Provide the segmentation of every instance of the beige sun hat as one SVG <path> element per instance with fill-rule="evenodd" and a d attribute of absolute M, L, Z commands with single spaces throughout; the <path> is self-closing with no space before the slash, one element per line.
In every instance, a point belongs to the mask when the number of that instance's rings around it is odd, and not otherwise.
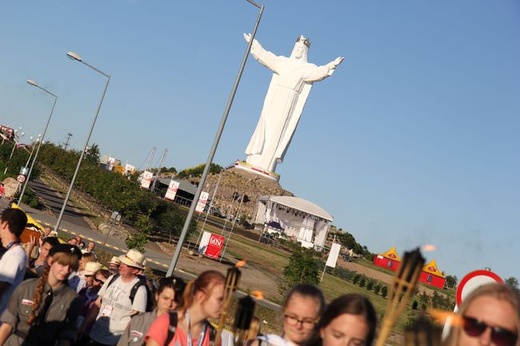
<path fill-rule="evenodd" d="M 114 264 L 119 266 L 121 262 L 119 257 L 117 256 L 113 256 L 109 262 L 107 263 L 110 264 Z"/>
<path fill-rule="evenodd" d="M 126 255 L 123 255 L 119 257 L 120 261 L 126 265 L 130 267 L 141 269 L 144 269 L 144 265 L 145 257 L 142 253 L 137 250 L 133 249 L 130 249 L 127 253 Z"/>
<path fill-rule="evenodd" d="M 94 275 L 94 273 L 102 268 L 102 264 L 98 262 L 90 261 L 85 264 L 85 268 L 83 274 L 86 276 L 90 275 Z"/>

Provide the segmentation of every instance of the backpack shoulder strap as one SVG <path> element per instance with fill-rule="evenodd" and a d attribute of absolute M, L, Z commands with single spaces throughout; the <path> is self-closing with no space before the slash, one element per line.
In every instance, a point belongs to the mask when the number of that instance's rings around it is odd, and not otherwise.
<path fill-rule="evenodd" d="M 129 297 L 131 301 L 132 305 L 133 304 L 135 296 L 138 290 L 141 286 L 145 286 L 146 289 L 146 286 L 140 278 L 139 277 L 139 281 L 135 283 L 133 287 L 131 289 Z"/>
<path fill-rule="evenodd" d="M 119 279 L 120 274 L 115 274 L 109 282 L 107 286 L 107 288 L 114 283 L 117 279 L 118 277 Z"/>
<path fill-rule="evenodd" d="M 177 325 L 178 319 L 177 313 L 173 312 L 169 312 L 169 325 L 167 337 L 165 342 L 164 346 L 168 346 L 172 340 L 174 336 Z"/>
<path fill-rule="evenodd" d="M 209 322 L 207 322 L 210 330 L 210 345 L 214 345 L 216 338 L 217 333 L 217 329 Z"/>

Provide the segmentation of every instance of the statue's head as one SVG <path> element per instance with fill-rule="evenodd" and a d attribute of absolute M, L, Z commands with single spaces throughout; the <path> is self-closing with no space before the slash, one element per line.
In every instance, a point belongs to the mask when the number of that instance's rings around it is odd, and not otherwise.
<path fill-rule="evenodd" d="M 291 54 L 291 58 L 294 58 L 300 60 L 307 61 L 308 51 L 310 47 L 310 40 L 302 35 L 300 35 L 297 39 L 295 45 Z"/>

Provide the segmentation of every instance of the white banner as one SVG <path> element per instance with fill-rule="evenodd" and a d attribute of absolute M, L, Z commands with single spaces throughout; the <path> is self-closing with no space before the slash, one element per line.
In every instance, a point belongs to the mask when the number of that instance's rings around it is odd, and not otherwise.
<path fill-rule="evenodd" d="M 179 186 L 179 182 L 178 182 L 171 180 L 168 187 L 167 191 L 164 197 L 165 198 L 170 200 L 174 200 Z"/>
<path fill-rule="evenodd" d="M 135 167 L 134 166 L 129 164 L 125 164 L 125 174 L 133 174 L 135 169 Z"/>
<path fill-rule="evenodd" d="M 204 254 L 209 243 L 211 236 L 212 233 L 205 231 L 204 230 L 199 244 L 199 253 Z"/>
<path fill-rule="evenodd" d="M 149 171 L 144 171 L 142 174 L 141 187 L 147 189 L 149 189 L 151 182 L 151 181 L 153 177 L 153 173 Z"/>
<path fill-rule="evenodd" d="M 327 266 L 334 268 L 336 267 L 336 263 L 338 258 L 341 246 L 341 245 L 337 243 L 333 243 L 327 260 L 326 265 Z"/>
<path fill-rule="evenodd" d="M 116 159 L 117 158 L 111 157 L 109 157 L 107 163 L 107 169 L 110 171 L 112 171 L 115 165 Z"/>
<path fill-rule="evenodd" d="M 207 192 L 202 191 L 200 195 L 200 197 L 196 207 L 195 211 L 201 213 L 203 212 L 207 203 L 209 197 L 209 193 Z"/>

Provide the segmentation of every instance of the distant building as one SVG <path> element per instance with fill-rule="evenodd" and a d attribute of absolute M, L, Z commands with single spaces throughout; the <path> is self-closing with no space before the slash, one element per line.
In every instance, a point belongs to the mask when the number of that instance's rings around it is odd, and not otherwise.
<path fill-rule="evenodd" d="M 185 206 L 190 207 L 196 193 L 198 187 L 195 185 L 187 181 L 179 179 L 173 179 L 169 177 L 165 178 L 159 178 L 153 177 L 156 179 L 155 186 L 155 194 L 164 198 Z"/>
<path fill-rule="evenodd" d="M 100 159 L 100 166 L 105 169 L 109 171 L 112 171 L 120 174 L 127 175 L 132 174 L 136 171 L 134 166 L 127 163 L 127 164 L 123 165 L 121 160 L 118 159 L 107 155 L 103 155 Z"/>
<path fill-rule="evenodd" d="M 2 139 L 2 141 L 7 140 L 13 140 L 15 137 L 15 130 L 11 128 L 6 126 L 0 125 L 0 136 Z"/>
<path fill-rule="evenodd" d="M 256 214 L 253 223 L 265 225 L 268 228 L 276 223 L 282 229 L 278 230 L 285 235 L 301 243 L 303 247 L 320 249 L 324 246 L 328 230 L 333 219 L 332 215 L 314 203 L 298 197 L 286 196 L 262 196 L 257 200 Z"/>
<path fill-rule="evenodd" d="M 438 268 L 435 260 L 431 260 L 428 264 L 424 265 L 424 266 L 419 278 L 419 282 L 440 288 L 444 288 L 446 282 L 446 278 L 443 272 L 441 272 Z M 373 262 L 378 266 L 394 271 L 398 270 L 402 260 L 397 254 L 395 246 L 384 253 L 375 256 Z"/>

